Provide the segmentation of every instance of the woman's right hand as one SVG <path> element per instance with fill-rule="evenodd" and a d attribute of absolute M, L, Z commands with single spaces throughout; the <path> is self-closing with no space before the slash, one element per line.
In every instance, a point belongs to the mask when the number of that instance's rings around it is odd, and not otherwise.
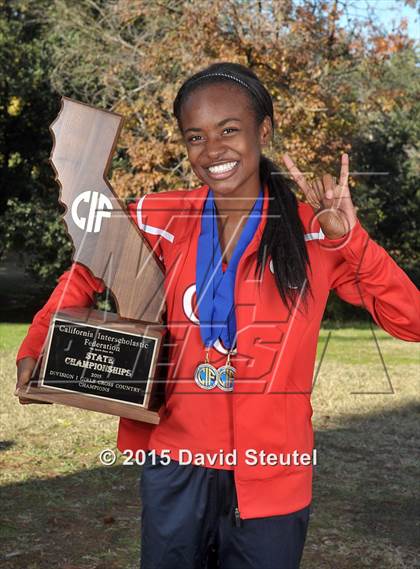
<path fill-rule="evenodd" d="M 20 388 L 24 388 L 29 382 L 36 364 L 36 359 L 30 357 L 26 357 L 21 359 L 17 361 L 17 377 L 16 390 Z M 46 402 L 30 399 L 23 397 L 19 396 L 19 400 L 20 404 L 51 404 Z"/>

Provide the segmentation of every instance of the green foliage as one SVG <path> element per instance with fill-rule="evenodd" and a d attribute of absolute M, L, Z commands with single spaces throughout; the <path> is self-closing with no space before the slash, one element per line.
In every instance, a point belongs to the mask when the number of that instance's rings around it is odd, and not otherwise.
<path fill-rule="evenodd" d="M 49 47 L 44 37 L 44 26 L 34 15 L 34 9 L 41 10 L 49 3 L 44 0 L 35 2 L 26 0 L 0 1 L 0 189 L 0 215 L 5 211 L 7 198 L 16 197 L 26 202 L 36 195 L 46 197 L 52 184 L 52 172 L 46 163 L 51 145 L 51 138 L 48 131 L 48 126 L 57 113 L 59 106 L 59 99 L 51 88 L 49 78 L 50 60 Z"/>
<path fill-rule="evenodd" d="M 46 204 L 44 200 L 35 196 L 30 202 L 24 202 L 16 198 L 10 198 L 7 203 L 7 209 L 2 218 L 2 236 L 6 245 L 6 250 L 14 249 L 19 253 L 28 272 L 48 288 L 52 286 L 64 270 L 68 268 L 71 262 L 71 256 L 72 246 L 56 207 Z"/>
<path fill-rule="evenodd" d="M 384 65 L 378 81 L 386 85 L 393 97 L 392 104 L 387 110 L 378 105 L 378 111 L 360 117 L 360 129 L 353 143 L 353 160 L 358 170 L 364 174 L 358 178 L 354 193 L 357 204 L 360 208 L 360 216 L 370 233 L 395 259 L 406 271 L 413 280 L 420 284 L 420 269 L 418 265 L 420 250 L 420 238 L 418 224 L 420 217 L 420 192 L 418 185 L 420 170 L 420 101 L 417 94 L 419 73 L 414 50 L 397 53 Z"/>
<path fill-rule="evenodd" d="M 52 90 L 49 79 L 50 59 L 48 44 L 45 40 L 43 23 L 35 16 L 35 11 L 44 9 L 49 3 L 43 0 L 36 2 L 29 0 L 8 0 L 0 3 L 0 187 L 0 213 L 1 217 L 0 232 L 0 256 L 11 249 L 19 252 L 29 272 L 49 289 L 69 259 L 69 244 L 58 216 L 57 206 L 52 200 L 57 194 L 52 170 L 47 163 L 51 145 L 51 137 L 47 128 L 59 110 L 59 97 Z"/>

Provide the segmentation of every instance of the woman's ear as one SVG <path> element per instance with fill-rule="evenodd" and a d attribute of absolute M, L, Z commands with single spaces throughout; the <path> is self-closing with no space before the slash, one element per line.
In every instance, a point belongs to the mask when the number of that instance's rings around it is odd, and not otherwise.
<path fill-rule="evenodd" d="M 270 142 L 272 138 L 272 126 L 270 116 L 266 115 L 261 123 L 259 127 L 260 143 L 261 146 L 267 146 Z"/>

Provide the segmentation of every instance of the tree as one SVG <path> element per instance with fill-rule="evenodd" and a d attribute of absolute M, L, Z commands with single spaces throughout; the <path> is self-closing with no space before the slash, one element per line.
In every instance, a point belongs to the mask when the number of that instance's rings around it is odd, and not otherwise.
<path fill-rule="evenodd" d="M 56 94 L 52 90 L 49 79 L 49 54 L 48 45 L 43 38 L 43 27 L 34 17 L 33 8 L 34 2 L 26 0 L 0 0 L 0 67 L 2 71 L 0 75 L 0 188 L 0 215 L 5 211 L 7 199 L 14 196 L 23 201 L 28 201 L 35 195 L 47 199 L 51 188 L 54 187 L 52 173 L 47 164 L 48 155 L 51 145 L 51 139 L 48 132 L 48 125 L 57 112 L 59 107 Z M 37 2 L 37 9 L 48 6 L 48 1 Z"/>
<path fill-rule="evenodd" d="M 58 190 L 48 158 L 52 143 L 48 127 L 58 112 L 60 102 L 50 83 L 49 77 L 50 61 L 49 46 L 44 37 L 44 28 L 36 16 L 39 9 L 46 9 L 49 3 L 44 1 L 36 2 L 25 0 L 1 0 L 0 5 L 0 66 L 2 70 L 0 77 L 0 189 L 0 213 L 1 217 L 0 234 L 0 255 L 13 249 L 23 254 L 26 267 L 39 281 L 52 286 L 56 278 L 70 261 L 70 244 L 59 219 Z"/>
<path fill-rule="evenodd" d="M 358 120 L 359 130 L 353 139 L 354 160 L 361 171 L 370 175 L 361 177 L 357 190 L 357 199 L 365 221 L 371 233 L 398 261 L 405 269 L 413 280 L 420 285 L 419 253 L 420 249 L 420 239 L 418 225 L 420 217 L 420 192 L 418 185 L 420 170 L 420 102 L 418 98 L 418 86 L 419 76 L 418 63 L 414 49 L 393 54 L 389 60 L 384 61 L 376 81 L 370 81 L 370 89 L 378 94 L 376 109 L 365 115 L 361 115 Z M 380 97 L 379 92 L 384 90 L 384 84 L 387 90 L 387 97 Z"/>
<path fill-rule="evenodd" d="M 273 98 L 278 128 L 271 157 L 279 163 L 282 151 L 288 151 L 305 170 L 311 169 L 314 175 L 338 167 L 340 152 L 351 151 L 352 169 L 369 174 L 387 167 L 391 174 L 388 179 L 360 176 L 353 179 L 355 199 L 361 210 L 362 218 L 372 235 L 392 251 L 398 261 L 409 267 L 410 249 L 417 247 L 413 214 L 417 212 L 413 190 L 413 178 L 418 152 L 414 142 L 416 131 L 412 123 L 417 118 L 410 81 L 396 81 L 397 66 L 406 65 L 405 79 L 415 70 L 413 41 L 408 38 L 403 24 L 391 33 L 379 28 L 373 14 L 363 21 L 351 17 L 357 2 L 346 0 L 323 2 L 312 0 L 256 1 L 246 0 L 164 0 L 157 2 L 142 0 L 81 0 L 76 3 L 60 0 L 43 4 L 18 0 L 7 4 L 30 7 L 32 18 L 37 22 L 33 32 L 34 51 L 51 84 L 45 90 L 56 104 L 60 94 L 121 113 L 127 118 L 112 166 L 112 185 L 123 199 L 153 191 L 194 186 L 198 182 L 191 170 L 172 113 L 172 103 L 178 89 L 186 77 L 214 61 L 228 60 L 248 65 L 262 78 Z M 42 202 L 52 195 L 44 149 L 43 183 L 32 189 Z M 391 210 L 392 192 L 395 182 L 403 189 L 406 207 Z M 389 239 L 400 221 L 410 241 Z M 15 16 L 13 12 L 6 21 L 20 27 L 27 16 Z M 43 145 L 51 140 L 44 128 L 52 120 L 44 116 Z M 384 153 L 384 141 L 388 137 L 393 156 Z M 12 224 L 15 205 L 11 202 L 8 218 Z M 10 228 L 8 243 L 19 234 Z M 29 199 L 27 186 L 22 198 Z"/>

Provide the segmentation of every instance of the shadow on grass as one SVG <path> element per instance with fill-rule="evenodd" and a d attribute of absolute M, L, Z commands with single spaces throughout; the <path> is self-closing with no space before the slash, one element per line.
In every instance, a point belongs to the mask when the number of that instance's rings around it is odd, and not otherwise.
<path fill-rule="evenodd" d="M 14 446 L 15 446 L 15 442 L 12 440 L 3 440 L 5 441 L 0 441 L 0 452 L 4 452 L 4 451 L 8 450 Z"/>
<path fill-rule="evenodd" d="M 414 567 L 419 554 L 420 532 L 418 521 L 420 507 L 417 489 L 420 472 L 418 458 L 418 423 L 420 416 L 420 405 L 412 404 L 399 409 L 378 414 L 349 417 L 342 417 L 340 428 L 328 428 L 328 417 L 324 418 L 324 426 L 315 433 L 315 445 L 318 455 L 318 462 L 314 474 L 314 496 L 311 520 L 302 568 L 342 569 L 380 566 L 381 568 Z"/>
<path fill-rule="evenodd" d="M 419 406 L 411 405 L 389 413 L 343 418 L 340 425 L 329 429 L 327 416 L 323 418 L 324 424 L 316 433 L 318 464 L 315 471 L 313 508 L 302 569 L 356 569 L 378 566 L 382 569 L 415 566 L 415 550 L 420 538 L 416 524 L 418 512 L 416 490 L 419 474 L 419 465 L 416 458 Z M 2 491 L 4 569 L 129 569 L 138 567 L 140 510 L 138 491 L 139 467 L 116 466 L 111 468 L 97 468 L 66 476 L 7 485 Z"/>
<path fill-rule="evenodd" d="M 2 521 L 1 526 L 3 553 L 0 565 L 4 569 L 38 568 L 47 569 L 120 569 L 137 568 L 139 564 L 140 504 L 138 489 L 140 467 L 117 466 L 110 468 L 102 467 L 84 471 L 72 475 L 9 485 L 2 488 Z"/>

